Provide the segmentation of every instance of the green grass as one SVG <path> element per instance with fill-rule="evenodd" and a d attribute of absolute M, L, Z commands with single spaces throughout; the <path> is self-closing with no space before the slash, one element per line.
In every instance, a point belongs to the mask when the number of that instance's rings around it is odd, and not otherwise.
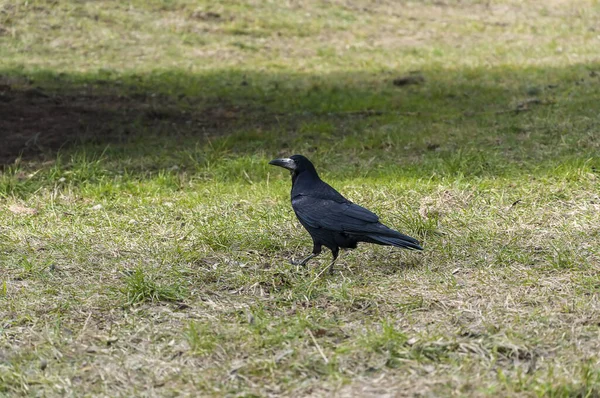
<path fill-rule="evenodd" d="M 116 1 L 29 1 L 0 2 L 0 128 L 7 144 L 0 148 L 0 159 L 8 160 L 0 173 L 0 396 L 140 396 L 309 396 L 375 396 L 379 395 L 592 397 L 599 395 L 600 267 L 600 73 L 597 1 L 543 2 L 288 2 Z M 334 276 L 322 272 L 330 262 L 326 253 L 305 268 L 290 265 L 288 259 L 304 257 L 311 249 L 311 239 L 296 220 L 289 203 L 289 174 L 267 164 L 271 158 L 300 153 L 313 160 L 322 177 L 352 200 L 378 213 L 383 222 L 423 241 L 425 252 L 415 253 L 368 245 L 341 254 Z M 394 79 L 416 72 L 424 77 L 422 84 L 395 86 Z"/>

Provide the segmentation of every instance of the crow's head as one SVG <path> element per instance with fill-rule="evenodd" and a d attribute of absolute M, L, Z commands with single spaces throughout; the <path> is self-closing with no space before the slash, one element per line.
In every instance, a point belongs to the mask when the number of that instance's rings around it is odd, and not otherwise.
<path fill-rule="evenodd" d="M 299 174 L 305 171 L 307 171 L 312 174 L 313 172 L 316 176 L 316 171 L 312 163 L 305 157 L 301 155 L 294 155 L 289 158 L 281 158 L 275 159 L 269 162 L 269 164 L 285 168 L 289 170 L 294 174 Z"/>

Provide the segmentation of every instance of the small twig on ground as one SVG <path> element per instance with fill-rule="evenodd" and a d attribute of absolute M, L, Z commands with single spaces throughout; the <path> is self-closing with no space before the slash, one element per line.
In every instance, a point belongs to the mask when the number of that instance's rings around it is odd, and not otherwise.
<path fill-rule="evenodd" d="M 306 330 L 311 338 L 316 347 L 318 351 L 322 357 L 325 363 L 328 364 L 329 362 L 328 360 L 314 336 L 308 327 Z"/>
<path fill-rule="evenodd" d="M 329 264 L 327 264 L 327 266 L 323 268 L 311 282 L 310 285 L 312 286 L 313 283 L 318 280 L 321 275 L 329 268 Z"/>
<path fill-rule="evenodd" d="M 82 328 L 77 337 L 75 340 L 76 341 L 77 341 L 81 338 L 85 331 L 87 327 L 89 321 L 92 315 L 92 313 L 90 312 L 87 317 Z"/>

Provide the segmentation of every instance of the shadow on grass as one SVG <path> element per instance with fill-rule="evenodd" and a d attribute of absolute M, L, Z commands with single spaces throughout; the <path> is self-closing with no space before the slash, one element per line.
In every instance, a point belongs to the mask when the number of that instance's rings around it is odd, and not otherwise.
<path fill-rule="evenodd" d="M 94 74 L 59 74 L 46 70 L 0 70 L 0 163 L 7 166 L 20 157 L 25 160 L 52 160 L 57 152 L 72 153 L 82 149 L 135 164 L 137 158 L 153 158 L 145 163 L 152 169 L 168 167 L 174 154 L 188 150 L 182 158 L 190 158 L 190 148 L 210 147 L 230 156 L 262 154 L 267 156 L 300 152 L 322 157 L 326 155 L 363 165 L 374 158 L 391 159 L 400 164 L 419 164 L 423 158 L 440 158 L 449 172 L 473 169 L 473 163 L 484 163 L 496 157 L 518 164 L 554 162 L 561 158 L 583 157 L 599 148 L 594 132 L 598 128 L 600 104 L 596 99 L 600 91 L 599 63 L 563 68 L 433 70 L 421 71 L 425 81 L 399 86 L 392 83 L 397 76 L 387 70 L 378 74 L 344 73 L 322 75 L 282 74 L 233 71 L 193 74 L 180 71 L 159 71 L 143 75 L 100 71 Z M 195 164 L 212 161 L 203 155 L 204 159 L 192 159 Z"/>

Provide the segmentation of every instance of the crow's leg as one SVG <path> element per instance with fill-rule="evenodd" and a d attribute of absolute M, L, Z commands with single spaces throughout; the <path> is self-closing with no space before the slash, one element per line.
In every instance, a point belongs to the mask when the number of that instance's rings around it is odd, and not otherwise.
<path fill-rule="evenodd" d="M 334 263 L 335 263 L 339 253 L 339 248 L 335 247 L 337 248 L 331 250 L 332 252 L 333 258 L 331 263 L 329 266 L 329 273 L 331 276 L 334 272 Z"/>
<path fill-rule="evenodd" d="M 296 265 L 305 266 L 308 262 L 311 259 L 317 256 L 319 254 L 315 254 L 313 253 L 308 256 L 300 261 L 290 260 L 291 264 Z"/>
<path fill-rule="evenodd" d="M 305 266 L 308 262 L 308 261 L 317 256 L 321 253 L 322 248 L 321 245 L 315 244 L 313 245 L 313 249 L 312 254 L 311 254 L 305 258 L 300 261 L 298 261 L 290 260 L 291 264 Z"/>

